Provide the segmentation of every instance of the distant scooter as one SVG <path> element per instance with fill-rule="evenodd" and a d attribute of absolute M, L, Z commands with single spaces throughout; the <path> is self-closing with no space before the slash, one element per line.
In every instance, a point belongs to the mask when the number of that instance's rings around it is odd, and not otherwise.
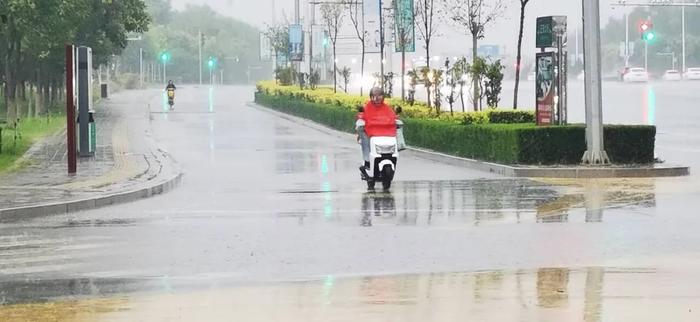
<path fill-rule="evenodd" d="M 168 90 L 167 88 L 168 103 L 170 110 L 173 110 L 174 108 L 174 104 L 175 90 L 171 88 L 169 88 Z"/>

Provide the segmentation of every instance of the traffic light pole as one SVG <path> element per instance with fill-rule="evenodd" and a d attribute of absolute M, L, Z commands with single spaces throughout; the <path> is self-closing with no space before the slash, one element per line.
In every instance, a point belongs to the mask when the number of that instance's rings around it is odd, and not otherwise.
<path fill-rule="evenodd" d="M 685 13 L 685 6 L 683 6 L 682 9 L 682 66 L 681 75 L 685 75 L 686 69 L 686 34 Z"/>

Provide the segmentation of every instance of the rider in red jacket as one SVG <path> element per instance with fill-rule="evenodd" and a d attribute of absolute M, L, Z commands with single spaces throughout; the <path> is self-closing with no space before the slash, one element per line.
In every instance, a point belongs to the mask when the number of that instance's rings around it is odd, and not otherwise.
<path fill-rule="evenodd" d="M 383 90 L 380 88 L 373 88 L 371 92 L 371 100 L 367 102 L 362 113 L 357 117 L 365 121 L 365 131 L 368 137 L 383 136 L 396 136 L 396 123 L 397 117 L 391 106 L 390 106 L 384 102 Z"/>
<path fill-rule="evenodd" d="M 378 87 L 374 87 L 370 92 L 371 99 L 366 104 L 360 113 L 358 113 L 356 127 L 358 131 L 358 139 L 362 146 L 363 156 L 365 163 L 360 169 L 369 168 L 369 138 L 379 136 L 397 136 L 397 116 L 391 106 L 385 103 L 383 90 Z"/>

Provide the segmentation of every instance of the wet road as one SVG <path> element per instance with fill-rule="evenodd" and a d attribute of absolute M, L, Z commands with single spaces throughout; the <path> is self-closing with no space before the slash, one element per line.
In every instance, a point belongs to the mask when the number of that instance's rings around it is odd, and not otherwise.
<path fill-rule="evenodd" d="M 700 279 L 693 274 L 700 268 L 700 219 L 694 209 L 700 207 L 698 178 L 575 181 L 567 180 L 513 180 L 402 155 L 395 184 L 390 192 L 367 193 L 357 173 L 358 147 L 352 141 L 328 135 L 245 104 L 252 99 L 252 88 L 181 88 L 175 112 L 165 112 L 158 92 L 122 93 L 112 99 L 144 106 L 144 116 L 150 111 L 154 134 L 178 160 L 186 175 L 182 187 L 169 194 L 130 204 L 74 214 L 0 225 L 0 302 L 0 321 L 33 321 L 51 318 L 61 321 L 220 321 L 238 320 L 259 321 L 367 321 L 440 321 L 465 319 L 500 321 L 658 321 L 662 316 L 674 321 L 700 321 Z M 693 119 L 675 114 L 667 119 L 659 113 L 659 150 L 677 157 L 674 161 L 692 165 L 698 160 L 694 152 L 680 149 L 700 149 L 685 126 L 660 126 L 666 124 L 688 123 Z M 651 314 L 642 314 L 633 307 L 655 307 Z M 673 137 L 690 136 L 684 144 Z"/>

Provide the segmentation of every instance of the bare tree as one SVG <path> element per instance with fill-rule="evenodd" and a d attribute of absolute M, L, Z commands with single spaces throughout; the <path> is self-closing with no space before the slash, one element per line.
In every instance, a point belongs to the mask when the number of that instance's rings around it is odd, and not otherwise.
<path fill-rule="evenodd" d="M 458 26 L 464 28 L 467 33 L 472 36 L 472 49 L 473 65 L 476 65 L 478 56 L 477 54 L 478 44 L 478 40 L 483 39 L 485 35 L 485 29 L 487 25 L 491 23 L 502 14 L 505 8 L 504 0 L 492 0 L 488 1 L 482 0 L 443 0 L 446 5 L 447 14 L 452 21 Z M 472 77 L 473 97 L 473 107 L 475 111 L 479 111 L 479 102 L 481 97 L 479 79 L 476 77 Z"/>
<path fill-rule="evenodd" d="M 518 103 L 518 94 L 520 77 L 521 65 L 521 54 L 523 34 L 524 29 L 525 11 L 526 7 L 530 0 L 520 0 L 520 19 L 518 40 L 517 51 L 516 63 L 515 82 L 514 96 L 513 105 L 513 109 L 517 109 Z"/>
<path fill-rule="evenodd" d="M 337 52 L 336 50 L 339 31 L 342 26 L 344 17 L 343 3 L 323 3 L 320 9 L 323 21 L 328 29 L 329 37 L 331 41 L 333 54 L 333 61 L 334 69 L 333 73 L 334 81 L 334 92 L 337 92 L 337 77 L 338 73 L 337 60 Z"/>
<path fill-rule="evenodd" d="M 366 43 L 367 35 L 364 24 L 364 7 L 363 2 L 351 0 L 347 2 L 349 14 L 349 18 L 356 32 L 356 35 L 361 45 L 361 64 L 360 79 L 364 79 L 364 70 L 366 54 Z M 362 80 L 360 83 L 360 95 L 363 95 L 363 86 L 364 82 Z"/>
<path fill-rule="evenodd" d="M 426 64 L 429 70 L 430 68 L 430 46 L 432 38 L 437 34 L 435 15 L 437 14 L 437 8 L 435 4 L 435 0 L 415 0 L 414 5 L 416 26 L 420 36 L 423 41 L 423 45 L 426 53 Z M 428 98 L 428 106 L 431 107 L 431 93 L 430 88 L 426 86 Z M 458 2 L 462 0 L 452 0 Z"/>

